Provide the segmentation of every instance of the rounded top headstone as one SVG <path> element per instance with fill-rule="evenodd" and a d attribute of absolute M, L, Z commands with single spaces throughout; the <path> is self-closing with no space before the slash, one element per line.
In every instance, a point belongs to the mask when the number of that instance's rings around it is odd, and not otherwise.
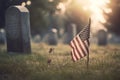
<path fill-rule="evenodd" d="M 106 45 L 107 43 L 107 31 L 103 30 L 99 30 L 97 35 L 98 39 L 98 44 L 101 45 Z"/>
<path fill-rule="evenodd" d="M 9 12 L 13 10 L 16 10 L 20 12 L 29 12 L 27 8 L 23 6 L 17 6 L 19 5 L 15 6 L 10 6 L 7 10 L 7 12 Z"/>
<path fill-rule="evenodd" d="M 5 23 L 6 21 L 5 28 L 6 35 L 7 47 L 7 51 L 10 52 L 14 52 L 27 53 L 31 53 L 31 49 L 30 36 L 30 27 L 29 16 L 29 12 L 27 8 L 23 6 L 15 5 L 17 6 L 11 6 L 7 9 L 5 17 Z"/>
<path fill-rule="evenodd" d="M 107 33 L 107 31 L 103 30 L 99 30 L 98 33 L 105 34 L 103 33 Z"/>
<path fill-rule="evenodd" d="M 52 28 L 54 29 L 51 29 L 52 34 L 53 33 L 57 33 L 57 29 L 56 28 Z"/>
<path fill-rule="evenodd" d="M 20 23 L 21 16 L 26 15 L 24 13 L 30 14 L 29 13 L 29 12 L 27 8 L 23 6 L 15 5 L 17 6 L 11 6 L 7 9 L 6 14 L 6 27 L 7 29 L 5 30 L 9 30 L 6 32 L 10 35 L 8 36 L 14 39 L 19 37 L 17 36 L 21 35 L 19 34 L 20 30 L 20 29 L 19 25 L 20 26 L 19 22 Z"/>

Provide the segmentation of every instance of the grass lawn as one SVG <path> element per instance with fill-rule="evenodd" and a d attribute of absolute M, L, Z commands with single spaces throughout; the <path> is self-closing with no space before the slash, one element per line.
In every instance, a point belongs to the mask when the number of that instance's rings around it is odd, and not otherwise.
<path fill-rule="evenodd" d="M 120 45 L 109 45 L 102 47 L 104 46 L 91 45 L 90 48 L 90 57 L 89 68 L 87 71 L 86 64 L 86 57 L 76 62 L 72 62 L 70 52 L 71 48 L 67 45 L 59 44 L 56 46 L 50 46 L 42 43 L 38 44 L 33 44 L 32 42 L 32 54 L 27 54 L 29 53 L 24 54 L 12 53 L 7 53 L 6 51 L 6 47 L 1 45 L 0 48 L 0 80 L 120 80 Z M 53 54 L 48 52 L 50 48 L 54 48 Z M 51 61 L 51 63 L 48 63 L 49 58 Z"/>

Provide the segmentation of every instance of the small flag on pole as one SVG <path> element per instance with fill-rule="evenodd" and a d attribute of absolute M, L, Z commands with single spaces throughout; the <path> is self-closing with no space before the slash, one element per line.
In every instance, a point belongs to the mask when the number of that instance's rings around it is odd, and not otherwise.
<path fill-rule="evenodd" d="M 89 44 L 90 30 L 90 26 L 91 22 L 89 19 L 89 24 L 80 31 L 81 32 L 77 34 L 70 43 L 70 45 L 72 49 L 71 53 L 73 61 L 76 61 L 84 57 L 88 54 L 89 54 Z"/>

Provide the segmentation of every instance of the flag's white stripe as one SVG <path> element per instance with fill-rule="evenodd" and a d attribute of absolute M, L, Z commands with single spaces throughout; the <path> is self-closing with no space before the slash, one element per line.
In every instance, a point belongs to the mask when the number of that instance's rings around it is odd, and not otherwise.
<path fill-rule="evenodd" d="M 77 36 L 73 41 L 74 41 L 74 44 L 78 53 L 80 57 L 81 58 L 82 58 L 84 53 L 82 51 L 82 49 L 81 49 L 77 40 Z"/>
<path fill-rule="evenodd" d="M 80 42 L 81 46 L 85 52 L 86 55 L 87 53 L 87 51 L 85 46 L 80 38 L 78 38 Z M 78 37 L 79 37 L 79 36 L 78 35 Z"/>
<path fill-rule="evenodd" d="M 79 53 L 77 51 L 74 43 L 73 42 L 72 40 L 71 44 L 75 51 L 75 53 L 73 54 L 75 54 L 77 59 L 80 59 Z"/>
<path fill-rule="evenodd" d="M 74 48 L 72 44 L 72 40 L 70 43 L 70 44 L 72 48 L 72 56 L 74 61 L 78 60 L 77 59 Z"/>
<path fill-rule="evenodd" d="M 77 60 L 76 57 L 75 53 L 74 48 L 72 45 L 72 40 L 70 44 L 72 48 L 72 54 L 71 52 L 72 56 L 72 58 L 75 62 Z"/>
<path fill-rule="evenodd" d="M 74 54 L 73 48 L 72 50 L 72 54 L 71 52 L 73 60 L 76 61 L 77 60 Z"/>
<path fill-rule="evenodd" d="M 75 53 L 77 57 L 75 58 L 80 59 L 80 56 L 76 49 L 75 48 Z"/>
<path fill-rule="evenodd" d="M 84 43 L 87 48 L 86 51 L 87 49 L 87 53 L 89 53 L 89 44 L 88 40 L 85 40 Z"/>
<path fill-rule="evenodd" d="M 81 40 L 81 39 L 79 39 L 81 37 L 77 36 L 77 41 L 78 41 L 79 46 L 81 49 L 83 53 L 83 57 L 86 56 L 86 51 L 85 50 L 86 50 L 86 48 L 84 49 L 85 45 L 80 43 L 83 43 Z M 83 46 L 82 45 L 83 45 Z M 84 46 L 84 47 L 83 47 Z"/>
<path fill-rule="evenodd" d="M 78 53 L 76 49 L 73 50 L 75 50 L 76 58 L 79 59 L 80 59 L 79 53 Z"/>
<path fill-rule="evenodd" d="M 86 48 L 83 42 L 80 38 L 78 38 L 81 45 L 81 46 L 85 52 L 86 54 L 87 52 Z M 78 37 L 79 37 L 79 36 L 78 35 Z"/>
<path fill-rule="evenodd" d="M 76 51 L 77 51 L 81 59 L 82 58 L 81 51 L 80 53 L 81 49 L 79 49 L 78 45 L 77 47 L 78 44 L 76 39 L 76 37 L 73 41 L 75 48 L 76 46 Z"/>
<path fill-rule="evenodd" d="M 89 42 L 86 40 L 84 41 L 87 47 L 89 47 Z"/>
<path fill-rule="evenodd" d="M 75 43 L 79 52 L 81 56 L 81 58 L 84 57 L 84 53 L 79 45 L 79 43 L 75 38 Z M 78 38 L 77 36 L 76 38 Z"/>

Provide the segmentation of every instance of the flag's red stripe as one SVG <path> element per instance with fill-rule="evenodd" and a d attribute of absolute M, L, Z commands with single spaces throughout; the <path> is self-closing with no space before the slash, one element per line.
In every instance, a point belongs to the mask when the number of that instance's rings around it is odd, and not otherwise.
<path fill-rule="evenodd" d="M 72 51 L 71 53 L 72 59 L 75 63 L 76 60 L 74 55 Z"/>
<path fill-rule="evenodd" d="M 78 60 L 77 54 L 76 53 L 74 48 L 72 51 L 74 61 Z"/>
<path fill-rule="evenodd" d="M 89 48 L 90 43 L 88 38 L 86 41 L 87 41 L 88 46 Z"/>
<path fill-rule="evenodd" d="M 79 46 L 82 51 L 84 56 L 82 57 L 86 56 L 85 52 L 82 46 L 81 45 L 79 40 L 77 36 L 76 38 L 77 42 L 78 42 Z"/>
<path fill-rule="evenodd" d="M 77 59 L 81 59 L 80 58 L 78 51 L 76 49 L 75 45 L 73 41 L 75 38 L 71 41 L 71 43 L 72 45 L 75 53 L 73 54 L 76 54 Z"/>
<path fill-rule="evenodd" d="M 73 54 L 76 54 L 77 58 L 77 60 L 80 59 L 79 53 L 78 53 L 74 44 L 72 40 L 72 44 L 74 48 L 75 49 L 73 49 L 75 53 Z"/>
<path fill-rule="evenodd" d="M 89 52 L 87 44 L 83 41 L 83 43 L 87 51 L 87 54 Z"/>
<path fill-rule="evenodd" d="M 87 51 L 85 46 L 83 42 L 85 41 L 83 41 L 79 38 L 78 38 L 80 43 L 83 48 L 85 52 L 86 55 L 87 53 Z"/>
<path fill-rule="evenodd" d="M 72 56 L 73 61 L 76 61 L 76 57 L 75 57 L 73 49 L 74 49 L 72 45 L 71 43 L 70 45 L 72 48 L 72 52 L 71 50 Z"/>
<path fill-rule="evenodd" d="M 70 44 L 73 50 L 73 54 L 75 55 L 76 60 L 78 60 L 79 59 L 75 51 L 74 45 L 72 45 L 72 41 L 71 40 L 71 44 Z"/>
<path fill-rule="evenodd" d="M 75 48 L 76 49 L 78 54 L 79 54 L 80 58 L 82 58 L 82 56 L 79 50 L 75 41 L 75 38 L 73 41 Z"/>
<path fill-rule="evenodd" d="M 79 51 L 79 54 L 81 54 L 81 59 L 84 55 L 84 54 L 79 45 L 80 44 L 77 40 L 78 37 L 79 39 L 78 35 L 75 39 L 76 45 Z"/>
<path fill-rule="evenodd" d="M 84 41 L 87 47 L 89 47 L 89 40 L 86 40 Z"/>

